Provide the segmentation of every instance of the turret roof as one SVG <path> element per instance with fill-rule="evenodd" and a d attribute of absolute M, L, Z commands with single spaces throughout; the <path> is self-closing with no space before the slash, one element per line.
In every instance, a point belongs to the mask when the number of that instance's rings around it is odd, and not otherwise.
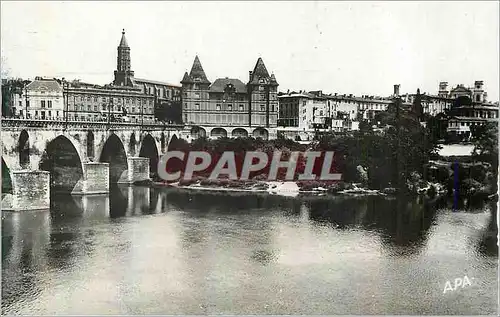
<path fill-rule="evenodd" d="M 129 47 L 125 36 L 125 31 L 123 28 L 122 33 L 122 35 L 121 40 L 119 46 L 120 47 Z"/>

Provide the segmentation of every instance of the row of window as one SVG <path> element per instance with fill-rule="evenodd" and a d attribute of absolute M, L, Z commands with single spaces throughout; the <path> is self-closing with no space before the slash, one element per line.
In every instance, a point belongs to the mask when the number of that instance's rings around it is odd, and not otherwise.
<path fill-rule="evenodd" d="M 52 100 L 41 100 L 40 103 L 40 108 L 52 108 Z M 30 107 L 31 104 L 32 106 L 34 102 L 32 103 L 30 103 L 30 100 L 26 100 L 26 107 Z M 19 101 L 19 107 L 22 108 L 22 101 Z M 35 106 L 36 108 L 36 105 Z"/>
<path fill-rule="evenodd" d="M 34 113 L 35 118 L 37 119 L 42 118 L 40 119 L 51 118 L 59 118 L 61 114 L 60 111 L 50 111 L 52 110 L 45 111 L 41 111 L 35 110 Z M 30 118 L 32 113 L 33 112 L 29 111 L 26 112 L 22 109 L 19 110 L 19 115 L 22 117 L 24 117 L 26 113 L 28 117 L 29 118 Z"/>
<path fill-rule="evenodd" d="M 176 96 L 180 93 L 179 92 L 178 90 L 173 90 L 173 94 L 172 91 L 169 89 L 157 89 L 156 94 L 158 97 L 169 98 L 175 96 Z M 152 95 L 154 94 L 154 90 L 153 87 L 147 87 L 146 92 L 147 94 Z"/>
<path fill-rule="evenodd" d="M 131 110 L 132 113 L 136 112 L 136 107 L 125 107 L 127 106 L 121 107 L 119 104 L 115 107 L 112 105 L 108 107 L 107 105 L 101 105 L 101 108 L 96 105 L 92 106 L 88 104 L 86 108 L 84 105 L 74 105 L 74 109 L 76 111 L 97 111 L 101 110 L 103 111 L 107 111 L 108 109 L 112 111 L 116 110 L 117 111 L 122 111 L 123 108 L 127 111 Z M 143 112 L 148 112 L 152 113 L 153 111 L 153 107 L 149 106 L 151 107 L 143 107 Z M 140 112 L 141 107 L 137 107 L 137 111 Z M 74 110 L 73 109 L 69 107 L 70 110 Z"/>
<path fill-rule="evenodd" d="M 216 111 L 223 111 L 221 110 L 228 111 L 233 111 L 233 105 L 231 104 L 224 105 L 224 107 L 223 108 L 221 104 L 216 104 Z M 237 109 L 239 110 L 237 111 L 246 111 L 245 109 L 245 105 L 240 104 Z M 200 105 L 201 104 L 195 104 L 192 110 L 201 110 Z M 274 112 L 275 110 L 275 105 L 271 103 L 270 108 L 270 112 Z M 260 111 L 264 112 L 265 110 L 266 112 L 266 106 L 264 105 L 260 105 Z M 188 110 L 188 105 L 186 102 L 184 105 L 184 109 Z"/>
<path fill-rule="evenodd" d="M 478 122 L 460 122 L 450 121 L 449 125 L 450 127 L 469 126 L 481 125 L 484 123 Z"/>
<path fill-rule="evenodd" d="M 248 124 L 248 115 L 242 114 L 202 114 L 195 113 L 197 114 L 185 114 L 184 117 L 185 122 L 190 122 L 198 124 L 204 124 L 206 123 L 211 124 L 215 123 L 220 124 Z M 252 123 L 254 124 L 261 125 L 266 124 L 266 116 L 260 115 L 252 115 Z M 276 117 L 269 117 L 269 124 L 276 124 Z"/>
<path fill-rule="evenodd" d="M 142 100 L 142 104 L 147 104 L 151 105 L 153 104 L 153 100 L 149 99 L 135 98 L 127 97 L 128 98 L 122 97 L 101 97 L 101 102 L 106 102 L 121 103 L 123 98 L 125 104 L 131 104 L 129 103 L 136 104 L 136 103 L 140 105 Z M 93 97 L 89 96 L 85 97 L 85 96 L 74 95 L 74 98 L 75 102 L 85 102 L 83 101 L 91 102 L 93 99 L 93 102 L 98 102 L 99 98 L 96 96 Z M 71 100 L 71 95 L 70 98 Z"/>

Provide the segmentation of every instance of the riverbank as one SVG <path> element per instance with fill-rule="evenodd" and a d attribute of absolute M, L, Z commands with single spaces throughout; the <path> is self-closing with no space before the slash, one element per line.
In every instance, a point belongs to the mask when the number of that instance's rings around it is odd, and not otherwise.
<path fill-rule="evenodd" d="M 359 184 L 353 183 L 325 181 L 272 181 L 256 180 L 240 181 L 225 179 L 211 180 L 199 177 L 191 181 L 181 181 L 173 183 L 154 182 L 154 186 L 162 186 L 202 191 L 233 192 L 265 193 L 275 195 L 294 197 L 301 195 L 311 195 L 315 196 L 332 195 L 359 196 L 395 196 L 398 191 L 394 188 L 387 188 L 380 190 L 370 189 L 363 187 Z M 424 195 L 432 197 L 447 194 L 443 185 L 428 183 L 415 185 L 415 193 L 419 195 Z"/>

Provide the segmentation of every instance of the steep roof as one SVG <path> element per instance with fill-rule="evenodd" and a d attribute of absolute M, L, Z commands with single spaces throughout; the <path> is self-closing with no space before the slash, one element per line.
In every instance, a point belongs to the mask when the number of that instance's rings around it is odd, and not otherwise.
<path fill-rule="evenodd" d="M 240 80 L 239 79 L 227 78 L 219 78 L 214 81 L 214 82 L 210 87 L 210 92 L 224 92 L 225 88 L 229 85 L 232 85 L 235 89 L 237 94 L 238 93 L 247 93 L 247 89 L 245 84 Z"/>
<path fill-rule="evenodd" d="M 189 75 L 192 79 L 193 81 L 208 84 L 210 84 L 210 82 L 207 78 L 200 61 L 197 54 L 193 63 L 192 68 Z"/>
<path fill-rule="evenodd" d="M 121 40 L 119 46 L 120 47 L 129 47 L 125 36 L 125 31 L 123 28 Z"/>
<path fill-rule="evenodd" d="M 194 82 L 192 78 L 191 78 L 187 72 L 185 72 L 185 73 L 182 80 L 181 79 L 181 84 L 188 83 L 192 83 Z"/>
<path fill-rule="evenodd" d="M 44 79 L 40 80 L 35 80 L 26 86 L 26 89 L 30 90 L 47 91 L 53 91 L 57 92 L 62 91 L 62 88 L 56 80 L 49 80 Z"/>
<path fill-rule="evenodd" d="M 270 83 L 270 84 L 274 86 L 278 86 L 278 84 L 274 74 L 271 74 Z"/>
<path fill-rule="evenodd" d="M 269 79 L 270 77 L 262 59 L 262 58 L 259 57 L 252 73 L 252 77 L 250 81 L 251 84 L 258 84 L 259 79 L 262 78 Z"/>

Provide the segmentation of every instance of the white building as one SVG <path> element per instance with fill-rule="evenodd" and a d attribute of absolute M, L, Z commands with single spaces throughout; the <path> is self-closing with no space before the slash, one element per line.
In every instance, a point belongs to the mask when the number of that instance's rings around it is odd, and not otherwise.
<path fill-rule="evenodd" d="M 64 116 L 63 90 L 60 84 L 55 79 L 44 79 L 40 77 L 37 77 L 23 89 L 22 93 L 14 96 L 15 111 L 14 115 L 24 118 L 28 118 L 54 120 L 62 119 Z"/>

